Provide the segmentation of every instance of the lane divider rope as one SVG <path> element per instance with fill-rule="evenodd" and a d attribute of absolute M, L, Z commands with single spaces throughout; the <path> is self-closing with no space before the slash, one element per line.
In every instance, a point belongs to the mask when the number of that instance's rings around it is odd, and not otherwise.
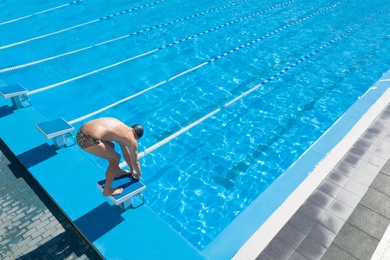
<path fill-rule="evenodd" d="M 125 39 L 132 36 L 137 35 L 160 28 L 177 23 L 207 14 L 212 12 L 230 7 L 248 0 L 242 0 L 240 1 L 234 2 L 226 5 L 207 10 L 200 13 L 189 16 L 172 21 L 157 25 L 138 31 L 112 39 L 82 48 L 64 53 L 39 60 L 19 65 L 0 69 L 0 73 L 6 72 L 14 70 L 23 68 L 37 64 L 55 59 L 62 57 L 80 52 L 96 47 L 117 41 Z M 297 0 L 293 0 L 288 2 L 293 2 Z M 159 49 L 165 48 L 164 46 Z M 273 9 L 277 7 L 271 8 Z M 257 14 L 251 15 L 253 16 Z M 175 44 L 171 45 L 172 46 Z"/>
<path fill-rule="evenodd" d="M 29 18 L 37 15 L 45 13 L 62 8 L 75 4 L 81 2 L 81 0 L 76 0 L 74 1 L 69 3 L 54 7 L 41 11 L 21 17 L 6 21 L 2 22 L 0 22 L 0 26 L 3 25 L 15 22 Z"/>
<path fill-rule="evenodd" d="M 71 124 L 76 123 L 91 117 L 95 115 L 110 109 L 115 106 L 123 103 L 140 95 L 158 87 L 166 83 L 204 66 L 224 57 L 241 49 L 252 45 L 259 42 L 264 39 L 269 37 L 291 26 L 307 20 L 312 17 L 331 9 L 339 5 L 344 2 L 349 0 L 344 0 L 325 8 L 320 10 L 310 15 L 298 20 L 266 34 L 265 36 L 260 37 L 255 40 L 250 41 L 226 52 L 218 56 L 189 69 L 169 78 L 169 79 L 152 86 L 137 93 L 120 100 L 100 109 L 88 114 L 73 120 L 69 122 Z"/>
<path fill-rule="evenodd" d="M 132 12 L 143 8 L 152 6 L 163 2 L 167 0 L 158 0 L 158 1 L 139 6 L 119 12 L 93 20 L 73 26 L 53 32 L 28 39 L 2 46 L 0 46 L 0 50 L 23 44 L 40 39 L 65 32 L 71 30 L 101 21 L 109 19 L 123 14 Z"/>
<path fill-rule="evenodd" d="M 354 27 L 339 35 L 322 45 L 318 48 L 302 57 L 290 65 L 281 70 L 247 91 L 228 102 L 224 104 L 222 109 L 220 108 L 216 109 L 210 113 L 187 126 L 183 128 L 177 132 L 162 140 L 158 142 L 150 147 L 139 153 L 138 157 L 141 158 L 152 152 L 176 138 L 187 131 L 201 123 L 207 119 L 215 115 L 223 109 L 228 107 L 234 103 L 248 95 L 253 92 L 262 87 L 277 77 L 282 75 L 291 69 L 295 67 L 301 63 L 307 60 L 329 46 L 342 39 L 354 31 L 358 29 L 372 20 L 378 15 L 385 11 L 381 10 L 373 14 L 373 15 Z M 127 162 L 123 162 L 119 164 L 120 168 L 123 168 L 127 166 Z"/>

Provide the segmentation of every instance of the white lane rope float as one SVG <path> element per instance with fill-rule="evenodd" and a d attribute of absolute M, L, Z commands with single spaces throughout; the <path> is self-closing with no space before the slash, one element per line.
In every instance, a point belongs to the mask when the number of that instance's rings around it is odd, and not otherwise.
<path fill-rule="evenodd" d="M 81 0 L 77 0 L 75 1 L 61 5 L 54 7 L 50 8 L 37 12 L 17 18 L 10 20 L 2 22 L 0 22 L 0 26 L 3 25 L 8 24 L 19 21 L 35 16 L 45 13 L 62 8 L 75 4 L 81 2 Z"/>
<path fill-rule="evenodd" d="M 0 50 L 23 44 L 40 39 L 48 37 L 54 35 L 58 34 L 78 28 L 91 24 L 99 22 L 105 20 L 110 19 L 117 16 L 135 11 L 143 8 L 152 6 L 163 2 L 167 0 L 158 0 L 158 1 L 139 6 L 129 9 L 125 10 L 109 15 L 96 19 L 76 25 L 69 27 L 53 32 L 38 36 L 28 39 L 17 42 L 2 46 L 0 46 Z"/>
<path fill-rule="evenodd" d="M 0 69 L 0 73 L 6 72 L 23 68 L 42 63 L 48 61 L 56 59 L 62 57 L 85 51 L 92 48 L 111 43 L 117 41 L 125 39 L 132 36 L 139 35 L 143 33 L 164 27 L 170 25 L 181 22 L 198 17 L 202 15 L 208 14 L 218 10 L 225 9 L 243 2 L 248 0 L 242 0 L 235 2 L 229 4 L 211 9 L 192 15 L 161 24 L 155 25 L 151 27 L 125 35 L 112 39 L 98 43 L 82 48 L 64 53 L 49 57 L 39 60 L 23 64 Z M 285 5 L 284 3 L 273 6 L 270 10 L 280 6 Z M 246 19 L 254 16 L 258 14 L 249 15 Z M 259 14 L 266 12 L 269 9 L 259 12 Z M 219 27 L 226 27 L 225 23 Z M 217 28 L 213 28 L 209 31 L 219 29 Z M 293 2 L 297 0 L 292 0 L 286 3 Z M 164 46 L 159 49 L 165 48 Z M 237 23 L 239 20 L 237 18 Z"/>
<path fill-rule="evenodd" d="M 289 24 L 279 28 L 255 40 L 250 41 L 226 52 L 200 64 L 187 70 L 173 76 L 166 80 L 160 82 L 139 92 L 120 100 L 100 109 L 71 121 L 68 123 L 73 124 L 82 121 L 91 117 L 97 114 L 101 113 L 118 105 L 128 101 L 147 92 L 165 84 L 173 80 L 198 69 L 217 60 L 237 51 L 241 49 L 252 45 L 259 42 L 264 39 L 269 37 L 291 26 L 305 21 L 314 16 L 324 12 L 330 9 L 335 7 L 344 2 L 349 0 L 343 0 L 338 3 L 331 6 L 318 11 L 310 15 Z"/>
<path fill-rule="evenodd" d="M 194 127 L 198 125 L 207 119 L 215 115 L 223 109 L 228 107 L 234 103 L 260 88 L 277 77 L 282 75 L 291 69 L 295 67 L 301 63 L 307 60 L 329 46 L 342 39 L 349 34 L 366 24 L 373 19 L 378 15 L 384 11 L 382 10 L 373 14 L 373 15 L 354 27 L 339 35 L 322 45 L 318 48 L 302 57 L 290 65 L 281 70 L 247 91 L 236 97 L 230 101 L 224 104 L 222 108 L 218 108 L 175 133 L 160 141 L 146 149 L 138 154 L 138 158 L 141 158 L 161 147 L 179 136 Z M 123 168 L 127 166 L 127 164 L 125 161 L 120 163 L 118 167 Z"/>

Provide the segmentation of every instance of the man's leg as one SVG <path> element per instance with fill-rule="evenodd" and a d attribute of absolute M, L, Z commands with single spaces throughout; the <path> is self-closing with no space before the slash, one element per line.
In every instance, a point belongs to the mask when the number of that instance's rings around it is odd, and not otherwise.
<path fill-rule="evenodd" d="M 106 171 L 106 177 L 105 186 L 103 191 L 103 195 L 106 196 L 117 195 L 123 192 L 123 188 L 112 188 L 111 186 L 114 179 L 117 173 L 120 169 L 118 165 L 120 160 L 120 155 L 115 151 L 113 146 L 111 142 L 104 142 L 104 141 L 99 144 L 85 149 L 86 151 L 99 157 L 108 160 L 109 166 Z"/>

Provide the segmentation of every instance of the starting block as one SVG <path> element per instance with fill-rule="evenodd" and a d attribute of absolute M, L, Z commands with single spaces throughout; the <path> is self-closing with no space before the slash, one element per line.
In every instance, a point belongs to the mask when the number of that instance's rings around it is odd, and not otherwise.
<path fill-rule="evenodd" d="M 11 98 L 13 106 L 17 109 L 20 108 L 31 106 L 31 102 L 29 98 L 27 96 L 27 92 L 28 92 L 22 85 L 18 84 L 16 85 L 7 86 L 3 87 L 0 87 L 0 94 L 5 98 Z"/>
<path fill-rule="evenodd" d="M 120 177 L 115 179 L 112 184 L 112 187 L 119 188 L 123 188 L 123 192 L 118 195 L 109 196 L 108 198 L 116 205 L 120 207 L 124 210 L 126 210 L 129 208 L 135 208 L 141 206 L 144 202 L 144 198 L 141 192 L 147 188 L 143 183 L 132 177 L 128 175 L 124 175 Z M 103 192 L 105 184 L 105 179 L 97 182 L 97 187 Z M 142 202 L 135 206 L 133 198 L 137 195 L 141 196 L 140 197 Z"/>
<path fill-rule="evenodd" d="M 68 123 L 62 118 L 61 118 L 53 120 L 37 124 L 36 125 L 37 129 L 48 139 L 53 139 L 53 141 L 56 147 L 60 148 L 73 145 L 75 144 L 75 140 L 74 136 L 69 133 L 74 130 L 74 129 L 75 128 Z M 68 142 L 68 139 L 71 139 L 71 142 Z"/>

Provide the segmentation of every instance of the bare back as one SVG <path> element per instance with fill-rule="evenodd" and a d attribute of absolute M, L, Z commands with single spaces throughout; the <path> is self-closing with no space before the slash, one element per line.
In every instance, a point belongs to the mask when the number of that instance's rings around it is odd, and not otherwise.
<path fill-rule="evenodd" d="M 98 118 L 100 119 L 93 120 L 86 123 L 82 126 L 83 130 L 88 134 L 103 141 L 112 141 L 125 144 L 127 143 L 126 140 L 131 137 L 130 132 L 132 133 L 132 129 L 115 118 Z"/>

